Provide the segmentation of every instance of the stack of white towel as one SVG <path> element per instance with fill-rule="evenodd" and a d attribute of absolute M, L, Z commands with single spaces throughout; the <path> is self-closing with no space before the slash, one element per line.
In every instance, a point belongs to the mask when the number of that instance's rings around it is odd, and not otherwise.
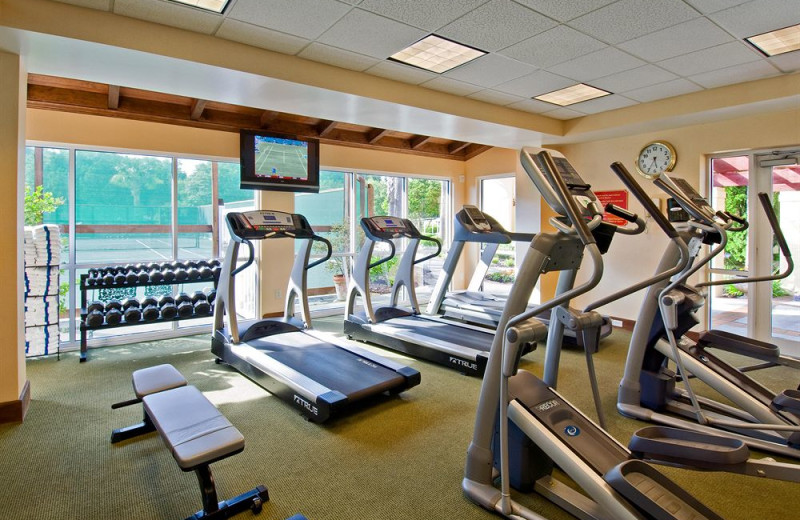
<path fill-rule="evenodd" d="M 55 225 L 42 225 L 25 228 L 24 239 L 24 258 L 25 262 L 24 283 L 26 338 L 26 356 L 46 355 L 58 350 L 59 333 L 58 329 L 59 315 L 59 269 L 61 245 L 59 228 Z"/>

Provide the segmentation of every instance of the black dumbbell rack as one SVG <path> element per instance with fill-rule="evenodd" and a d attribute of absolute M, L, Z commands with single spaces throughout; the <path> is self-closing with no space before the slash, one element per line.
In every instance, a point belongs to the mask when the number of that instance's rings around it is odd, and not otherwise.
<path fill-rule="evenodd" d="M 104 323 L 98 326 L 92 327 L 86 325 L 85 321 L 88 314 L 87 309 L 88 303 L 87 292 L 93 290 L 172 285 L 181 285 L 205 282 L 212 282 L 216 290 L 218 283 L 218 275 L 211 278 L 202 278 L 193 280 L 149 282 L 120 283 L 87 285 L 89 274 L 81 274 L 80 279 L 81 307 L 81 314 L 79 327 L 80 331 L 80 363 L 88 360 L 87 332 L 91 330 L 97 330 L 131 326 L 146 325 L 211 317 L 212 314 L 203 316 L 194 315 L 186 317 L 177 316 L 169 319 L 160 318 L 147 321 L 141 319 L 135 322 L 127 322 L 123 319 L 119 324 L 111 325 Z M 108 266 L 113 269 L 116 266 Z"/>

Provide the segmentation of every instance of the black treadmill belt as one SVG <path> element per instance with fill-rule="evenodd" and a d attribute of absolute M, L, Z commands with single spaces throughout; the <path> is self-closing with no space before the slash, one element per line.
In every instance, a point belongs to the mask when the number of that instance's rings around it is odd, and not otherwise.
<path fill-rule="evenodd" d="M 337 390 L 352 400 L 384 391 L 402 384 L 405 379 L 394 371 L 328 343 L 301 332 L 294 332 L 250 341 L 247 345 L 263 354 L 332 390 Z"/>
<path fill-rule="evenodd" d="M 386 325 L 441 341 L 476 350 L 489 352 L 495 335 L 494 332 L 483 332 L 424 318 L 417 318 L 410 316 L 393 318 L 384 322 Z"/>

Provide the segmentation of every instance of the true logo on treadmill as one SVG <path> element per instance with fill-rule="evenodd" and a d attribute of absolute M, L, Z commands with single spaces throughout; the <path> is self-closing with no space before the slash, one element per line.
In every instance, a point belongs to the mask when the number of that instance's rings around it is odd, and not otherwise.
<path fill-rule="evenodd" d="M 306 410 L 314 415 L 319 415 L 318 408 L 308 401 L 297 395 L 294 395 L 293 398 L 294 402 L 302 407 Z"/>
<path fill-rule="evenodd" d="M 580 430 L 577 426 L 573 425 L 567 425 L 569 426 L 565 427 L 564 432 L 567 436 L 571 437 L 575 437 L 579 435 L 580 435 L 581 431 Z"/>
<path fill-rule="evenodd" d="M 456 357 L 450 356 L 449 359 L 450 363 L 462 367 L 467 368 L 471 370 L 477 370 L 478 368 L 477 363 L 473 363 Z"/>
<path fill-rule="evenodd" d="M 362 358 L 357 358 L 358 361 L 372 368 L 378 368 L 378 365 L 367 360 Z"/>

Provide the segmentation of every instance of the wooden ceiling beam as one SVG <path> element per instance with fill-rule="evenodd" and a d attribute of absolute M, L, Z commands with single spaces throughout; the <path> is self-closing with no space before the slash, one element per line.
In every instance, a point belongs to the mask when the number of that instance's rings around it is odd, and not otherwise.
<path fill-rule="evenodd" d="M 199 121 L 201 118 L 205 109 L 207 102 L 206 100 L 198 99 L 193 99 L 192 101 L 190 113 L 190 118 L 195 121 Z"/>
<path fill-rule="evenodd" d="M 108 108 L 112 110 L 116 110 L 119 106 L 120 94 L 120 86 L 116 85 L 108 85 Z"/>
<path fill-rule="evenodd" d="M 328 136 L 337 126 L 338 122 L 336 121 L 322 120 L 316 127 L 318 134 L 319 138 L 324 138 Z"/>
<path fill-rule="evenodd" d="M 465 149 L 464 160 L 468 160 L 490 149 L 492 146 L 478 144 L 474 143 L 470 143 Z"/>
<path fill-rule="evenodd" d="M 375 128 L 371 130 L 366 134 L 366 139 L 368 144 L 375 144 L 389 133 L 389 130 L 379 128 Z"/>
<path fill-rule="evenodd" d="M 260 128 L 268 128 L 274 121 L 278 119 L 279 114 L 280 113 L 276 111 L 266 110 L 260 115 Z"/>
<path fill-rule="evenodd" d="M 466 142 L 455 141 L 448 146 L 448 152 L 451 154 L 456 154 L 468 147 L 472 143 Z"/>
<path fill-rule="evenodd" d="M 409 142 L 411 149 L 416 150 L 429 142 L 433 138 L 430 136 L 417 135 L 411 138 Z"/>

